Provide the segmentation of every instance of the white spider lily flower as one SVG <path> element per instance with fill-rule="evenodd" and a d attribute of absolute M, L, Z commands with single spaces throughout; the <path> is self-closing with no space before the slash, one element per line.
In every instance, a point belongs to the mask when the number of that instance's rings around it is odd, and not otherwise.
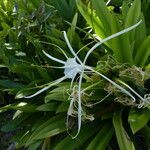
<path fill-rule="evenodd" d="M 135 101 L 134 95 L 133 97 L 132 94 L 125 89 L 108 78 L 104 75 L 93 69 L 89 66 L 86 66 L 86 61 L 89 56 L 97 47 L 105 42 L 114 38 L 131 30 L 137 27 L 141 22 L 140 20 L 138 23 L 128 28 L 114 34 L 102 40 L 93 46 L 88 52 L 85 57 L 83 63 L 77 55 L 78 53 L 79 52 L 75 53 L 67 37 L 67 35 L 65 31 L 63 32 L 65 40 L 69 49 L 73 56 L 73 58 L 68 58 L 65 53 L 65 57 L 68 59 L 65 61 L 61 60 L 52 56 L 48 54 L 44 51 L 43 52 L 48 58 L 61 64 L 63 64 L 63 66 L 59 67 L 53 67 L 56 68 L 60 68 L 64 69 L 64 76 L 60 78 L 49 84 L 49 85 L 38 91 L 34 94 L 29 96 L 24 97 L 27 98 L 31 98 L 43 92 L 63 81 L 66 79 L 71 79 L 71 85 L 70 87 L 73 91 L 74 93 L 74 88 L 72 88 L 73 82 L 78 73 L 79 74 L 80 74 L 79 78 L 78 89 L 77 103 L 78 103 L 77 109 L 78 121 L 78 130 L 75 136 L 71 137 L 75 139 L 78 135 L 80 131 L 81 127 L 82 109 L 81 102 L 81 97 L 83 90 L 82 92 L 81 87 L 83 75 L 87 71 L 96 73 L 109 82 L 124 93 L 129 96 Z M 68 115 L 71 115 L 75 98 L 73 97 L 70 103 L 70 105 L 68 109 Z M 68 119 L 68 116 L 67 117 Z"/>
<path fill-rule="evenodd" d="M 74 52 L 72 47 L 71 46 L 66 34 L 66 32 L 64 32 L 64 36 L 67 44 L 70 50 L 74 56 L 79 62 L 81 66 L 80 72 L 80 76 L 78 90 L 78 129 L 77 134 L 73 137 L 71 138 L 76 138 L 78 135 L 80 131 L 81 127 L 82 110 L 81 101 L 81 93 L 82 95 L 81 87 L 83 75 L 85 71 L 86 68 L 88 70 L 96 73 L 109 82 L 115 86 L 119 89 L 124 93 L 131 97 L 133 100 L 134 102 L 135 100 L 135 99 L 133 95 L 125 89 L 108 78 L 102 74 L 96 71 L 90 67 L 85 65 L 86 63 L 86 61 L 90 54 L 100 45 L 112 39 L 129 31 L 137 27 L 142 21 L 140 20 L 138 23 L 128 28 L 123 30 L 108 37 L 102 40 L 96 44 L 89 50 L 84 59 L 83 64 L 82 62 L 78 57 L 76 53 Z M 68 110 L 69 113 L 71 108 L 72 110 L 72 105 L 73 103 L 72 101 Z"/>
<path fill-rule="evenodd" d="M 76 58 L 78 58 L 78 60 L 82 63 L 80 59 L 78 57 L 74 52 L 72 48 L 71 52 L 73 53 L 74 57 L 75 58 L 68 58 L 65 53 L 65 57 L 68 59 L 65 61 L 61 60 L 50 55 L 44 51 L 43 52 L 48 58 L 61 64 L 63 64 L 63 66 L 59 67 L 53 66 L 53 68 L 60 68 L 64 69 L 64 75 L 66 75 L 52 82 L 47 86 L 38 91 L 32 95 L 23 97 L 26 98 L 31 98 L 36 96 L 52 87 L 58 84 L 66 79 L 72 79 L 71 83 L 73 83 L 73 81 L 77 74 L 81 72 L 83 69 L 83 67 L 79 64 L 77 63 Z"/>

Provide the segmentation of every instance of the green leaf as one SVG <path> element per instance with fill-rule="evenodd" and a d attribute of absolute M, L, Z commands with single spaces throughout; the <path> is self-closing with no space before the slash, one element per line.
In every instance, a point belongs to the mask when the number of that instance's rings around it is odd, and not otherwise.
<path fill-rule="evenodd" d="M 133 56 L 135 56 L 135 53 L 136 55 L 138 49 L 141 44 L 146 38 L 147 37 L 146 34 L 146 29 L 145 20 L 143 14 L 141 14 L 142 23 L 136 28 L 135 33 L 135 38 L 134 47 Z"/>
<path fill-rule="evenodd" d="M 64 101 L 68 100 L 69 94 L 67 96 L 67 89 L 69 88 L 68 85 L 64 86 L 63 85 L 61 86 L 60 87 L 61 83 L 59 86 L 59 87 L 56 88 L 46 95 L 45 99 L 45 103 L 47 103 L 52 100 L 60 101 Z"/>
<path fill-rule="evenodd" d="M 122 8 L 122 14 L 124 21 L 126 19 L 129 9 L 129 7 L 126 1 L 123 1 Z"/>
<path fill-rule="evenodd" d="M 94 122 L 87 124 L 82 127 L 80 133 L 76 139 L 72 139 L 71 136 L 68 136 L 61 141 L 55 146 L 53 150 L 73 150 L 77 149 L 81 146 L 82 146 L 84 142 L 90 138 L 90 137 L 96 133 L 99 128 L 99 123 L 95 122 Z"/>
<path fill-rule="evenodd" d="M 125 22 L 125 28 L 126 28 L 133 25 L 133 24 L 137 23 L 140 17 L 141 13 L 141 1 L 139 0 L 134 0 L 134 1 L 128 11 Z M 135 33 L 135 32 L 136 31 L 131 31 L 129 34 L 130 40 L 131 45 L 134 39 Z"/>
<path fill-rule="evenodd" d="M 62 101 L 67 100 L 64 96 L 63 93 L 50 93 L 52 94 L 48 94 L 45 98 L 45 101 L 46 103 L 52 100 Z"/>
<path fill-rule="evenodd" d="M 106 32 L 106 36 L 112 35 L 111 34 L 111 23 L 113 18 L 112 17 L 108 9 L 107 10 L 106 2 L 105 4 L 104 0 L 92 0 L 92 5 L 96 11 L 97 12 L 95 12 L 102 24 L 105 34 Z"/>
<path fill-rule="evenodd" d="M 16 135 L 14 137 L 13 135 L 12 141 L 15 141 L 16 143 L 16 149 L 22 148 L 23 147 L 30 136 L 30 132 L 27 131 L 29 130 L 22 132 L 24 133 L 20 132 Z"/>
<path fill-rule="evenodd" d="M 38 141 L 32 144 L 28 147 L 28 150 L 37 150 L 40 146 L 42 143 L 42 141 Z"/>
<path fill-rule="evenodd" d="M 128 119 L 129 124 L 130 122 L 130 126 L 131 128 L 133 133 L 135 133 L 144 127 L 148 122 L 150 118 L 150 114 L 149 116 L 150 111 L 148 110 L 138 110 L 138 111 L 134 109 L 133 108 L 130 112 Z"/>
<path fill-rule="evenodd" d="M 36 89 L 40 89 L 36 87 L 31 87 L 33 88 L 23 88 L 16 94 L 15 99 L 17 99 L 24 98 L 24 97 L 32 94 L 38 90 Z"/>
<path fill-rule="evenodd" d="M 104 125 L 100 131 L 99 131 L 95 137 L 91 142 L 86 149 L 87 150 L 105 150 L 107 147 L 109 142 L 112 137 L 113 133 L 114 130 L 112 125 L 109 123 L 105 124 Z"/>
<path fill-rule="evenodd" d="M 41 111 L 56 111 L 57 107 L 58 107 L 58 103 L 54 102 L 49 103 L 45 104 L 44 104 L 37 107 L 36 110 Z"/>
<path fill-rule="evenodd" d="M 28 114 L 20 114 L 18 117 L 13 120 L 8 121 L 3 127 L 2 125 L 1 131 L 6 132 L 10 132 L 16 130 L 17 127 L 21 124 L 22 124 L 22 122 L 26 120 L 30 115 Z"/>
<path fill-rule="evenodd" d="M 113 50 L 115 58 L 118 62 L 124 63 L 128 63 L 132 64 L 133 62 L 131 47 L 130 42 L 129 44 L 129 40 L 128 33 L 126 33 L 124 34 L 112 39 L 110 48 Z M 121 29 L 120 25 L 115 18 L 115 15 L 114 18 L 112 22 L 112 33 L 115 33 L 120 31 Z M 131 32 L 133 31 L 128 31 Z"/>
<path fill-rule="evenodd" d="M 77 5 L 80 12 L 86 20 L 88 23 L 93 29 L 98 36 L 103 39 L 121 30 L 121 26 L 119 22 L 118 24 L 118 18 L 115 17 L 115 15 L 111 14 L 107 8 L 105 2 L 102 0 L 92 0 L 93 8 L 90 8 L 90 6 L 87 6 L 82 3 L 81 0 L 77 0 Z M 124 34 L 119 36 L 105 43 L 109 48 L 113 50 L 115 57 L 119 62 L 128 63 L 132 64 L 133 62 L 131 47 L 130 43 L 129 42 L 129 38 L 127 33 Z M 131 30 L 130 32 L 132 32 Z"/>
<path fill-rule="evenodd" d="M 69 101 L 67 102 L 62 102 L 58 107 L 56 111 L 56 113 L 58 113 L 67 112 L 69 107 Z"/>
<path fill-rule="evenodd" d="M 148 36 L 143 42 L 137 50 L 136 54 L 134 58 L 134 63 L 139 66 L 141 66 L 145 65 L 145 64 L 147 60 L 150 55 L 150 43 L 149 45 L 150 41 L 150 36 Z"/>
<path fill-rule="evenodd" d="M 59 14 L 61 14 L 59 15 L 63 17 L 63 19 L 71 21 L 72 18 L 75 10 L 75 5 L 76 7 L 75 2 L 75 0 L 69 0 L 69 2 L 68 4 L 66 0 L 52 0 L 53 5 L 58 11 Z"/>
<path fill-rule="evenodd" d="M 0 113 L 1 111 L 12 110 L 18 110 L 26 112 L 35 112 L 36 111 L 36 107 L 38 106 L 34 105 L 24 102 L 19 102 L 21 103 L 14 104 L 10 104 L 0 108 Z"/>
<path fill-rule="evenodd" d="M 45 122 L 39 125 L 41 126 L 37 127 L 30 137 L 26 143 L 26 147 L 27 146 L 31 144 L 37 140 L 53 136 L 61 133 L 65 131 L 66 130 L 65 121 L 65 117 L 61 115 L 56 115 L 58 116 L 55 116 L 51 118 Z"/>
<path fill-rule="evenodd" d="M 10 80 L 0 80 L 0 86 L 1 86 L 8 89 L 22 88 L 25 87 L 20 83 L 15 82 Z"/>
<path fill-rule="evenodd" d="M 114 126 L 117 139 L 120 150 L 135 150 L 133 142 L 130 140 L 130 138 L 124 128 L 123 128 L 121 116 L 122 112 L 122 109 L 121 111 L 117 111 L 114 113 L 113 120 L 113 124 Z"/>
<path fill-rule="evenodd" d="M 88 6 L 84 5 L 81 1 L 82 0 L 75 0 L 77 1 L 77 5 L 80 12 L 85 19 L 88 23 L 95 31 L 96 34 L 102 38 L 105 38 L 107 36 L 105 32 L 102 24 L 98 17 L 93 10 L 90 10 L 92 9 Z"/>

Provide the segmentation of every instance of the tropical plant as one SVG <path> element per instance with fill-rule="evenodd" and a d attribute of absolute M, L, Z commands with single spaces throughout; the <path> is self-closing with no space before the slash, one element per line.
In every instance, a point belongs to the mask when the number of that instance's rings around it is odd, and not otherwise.
<path fill-rule="evenodd" d="M 2 54 L 0 58 L 2 74 L 0 82 L 1 92 L 1 97 L 5 100 L 7 95 L 11 96 L 11 103 L 0 108 L 2 113 L 8 110 L 16 110 L 12 119 L 2 127 L 1 131 L 5 132 L 16 131 L 16 135 L 12 139 L 16 144 L 16 148 L 28 147 L 29 150 L 40 149 L 48 149 L 60 150 L 66 149 L 70 150 L 77 149 L 85 149 L 90 150 L 95 149 L 99 150 L 108 149 L 119 149 L 123 150 L 146 149 L 150 148 L 149 142 L 150 138 L 149 115 L 150 92 L 149 83 L 150 76 L 149 57 L 150 53 L 149 40 L 149 26 L 147 13 L 149 4 L 139 0 L 129 1 L 125 0 L 121 3 L 115 2 L 108 5 L 102 0 L 95 0 L 87 1 L 76 0 L 76 5 L 74 0 L 66 1 L 68 0 L 35 1 L 25 1 L 20 0 L 13 4 L 7 1 L 0 6 L 10 5 L 10 7 L 1 7 L 1 15 L 0 19 L 3 20 L 1 24 L 1 48 L 0 53 Z M 114 11 L 115 5 L 120 5 L 118 12 Z M 58 62 L 65 66 L 59 68 Z M 80 79 L 74 76 L 80 73 Z M 69 78 L 72 79 L 71 88 Z M 88 23 L 83 20 L 82 15 Z M 59 78 L 64 74 L 64 78 Z"/>

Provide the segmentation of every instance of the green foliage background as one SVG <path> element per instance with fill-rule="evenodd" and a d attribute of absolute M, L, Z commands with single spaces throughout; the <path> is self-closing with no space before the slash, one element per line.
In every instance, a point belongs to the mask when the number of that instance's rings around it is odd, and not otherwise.
<path fill-rule="evenodd" d="M 102 38 L 102 39 L 130 26 L 142 19 L 142 23 L 137 28 L 130 32 L 117 37 L 99 47 L 93 52 L 88 60 L 87 64 L 94 67 L 98 71 L 104 74 L 112 80 L 126 88 L 120 81 L 126 83 L 139 93 L 143 97 L 150 92 L 150 35 L 150 17 L 148 12 L 150 11 L 150 3 L 146 0 L 127 0 L 121 1 L 117 0 L 111 1 L 107 7 L 104 1 L 94 0 L 46 0 L 42 1 L 38 0 L 23 0 L 13 1 L 5 0 L 0 2 L 0 107 L 1 117 L 11 113 L 12 118 L 5 120 L 1 129 L 1 133 L 13 133 L 12 142 L 15 142 L 16 149 L 21 149 L 26 148 L 30 150 L 38 149 L 47 150 L 64 150 L 82 149 L 93 150 L 114 149 L 127 150 L 150 149 L 150 140 L 149 103 L 144 105 L 139 110 L 138 106 L 141 102 L 135 94 L 136 102 L 134 102 L 106 81 L 95 74 L 84 77 L 83 88 L 88 87 L 86 94 L 82 96 L 82 101 L 84 113 L 82 119 L 83 125 L 80 133 L 76 139 L 72 139 L 67 132 L 66 123 L 67 112 L 69 105 L 69 94 L 70 81 L 68 80 L 31 99 L 26 99 L 23 97 L 32 94 L 46 85 L 59 78 L 63 75 L 63 71 L 50 67 L 57 65 L 43 54 L 42 50 L 46 51 L 55 57 L 65 60 L 65 59 L 57 47 L 61 47 L 70 58 L 71 56 L 69 50 L 64 39 L 62 31 L 66 31 L 73 49 L 77 52 L 81 48 L 85 46 L 84 50 L 79 53 L 79 57 L 83 60 L 86 53 L 94 44 L 98 42 L 94 34 Z M 69 126 L 70 132 L 73 136 L 76 132 L 77 120 L 76 115 L 69 118 Z M 104 100 L 96 105 L 91 106 L 96 102 L 98 102 L 109 94 L 109 96 Z M 1 146 L 0 149 L 7 149 Z"/>

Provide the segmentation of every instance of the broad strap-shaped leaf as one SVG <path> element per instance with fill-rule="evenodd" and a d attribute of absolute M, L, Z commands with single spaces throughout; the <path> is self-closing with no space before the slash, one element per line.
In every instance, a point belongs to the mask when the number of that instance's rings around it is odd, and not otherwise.
<path fill-rule="evenodd" d="M 32 144 L 28 147 L 28 150 L 37 150 L 40 146 L 42 143 L 42 141 L 38 141 Z"/>
<path fill-rule="evenodd" d="M 129 10 L 128 11 L 125 22 L 125 28 L 126 28 L 132 25 L 137 23 L 141 15 L 141 1 L 139 0 L 134 0 L 134 1 L 131 6 Z M 135 33 L 134 31 L 133 31 L 129 33 L 130 41 L 131 45 L 134 39 Z"/>
<path fill-rule="evenodd" d="M 82 0 L 77 0 L 77 5 L 80 12 L 98 36 L 102 39 L 103 39 L 109 36 L 122 30 L 122 28 L 120 24 L 113 13 L 110 13 L 104 1 L 102 0 L 96 0 L 90 1 L 92 2 L 87 5 L 84 4 L 80 1 Z M 119 62 L 128 63 L 133 64 L 132 52 L 131 47 L 129 40 L 129 35 L 126 33 L 124 33 L 124 34 L 117 37 L 116 37 L 110 41 L 105 42 L 106 45 L 113 50 L 115 57 Z M 134 25 L 134 23 L 131 25 L 130 26 Z M 125 26 L 124 30 L 126 28 Z M 131 30 L 130 32 L 132 32 Z"/>
<path fill-rule="evenodd" d="M 130 139 L 130 138 L 127 133 L 123 127 L 121 115 L 122 114 L 122 110 L 120 111 L 116 111 L 113 116 L 113 123 L 115 130 L 115 132 L 118 143 L 120 150 L 135 150 L 134 144 L 133 143 Z"/>
<path fill-rule="evenodd" d="M 49 103 L 48 103 L 41 105 L 36 108 L 36 110 L 41 111 L 56 111 L 59 104 L 56 102 L 51 102 Z"/>
<path fill-rule="evenodd" d="M 1 129 L 1 131 L 6 132 L 10 132 L 16 130 L 16 129 L 19 125 L 20 128 L 23 124 L 24 121 L 25 123 L 26 118 L 27 120 L 29 116 L 30 118 L 30 114 L 21 114 L 16 118 L 7 122 L 7 124 L 3 125 Z"/>
<path fill-rule="evenodd" d="M 101 22 L 102 26 L 103 24 L 104 31 L 106 34 L 106 36 L 110 36 L 112 34 L 119 32 L 121 29 L 120 25 L 117 20 L 117 19 L 113 13 L 110 13 L 104 1 L 102 0 L 93 0 L 92 2 L 94 9 L 95 11 L 96 9 L 96 14 Z M 113 51 L 116 59 L 120 62 L 127 62 L 132 64 L 132 57 L 131 48 L 129 42 L 129 40 L 127 34 L 123 34 L 115 38 L 108 42 L 110 46 L 110 47 Z M 133 25 L 132 23 L 131 27 Z"/>
<path fill-rule="evenodd" d="M 127 16 L 129 8 L 129 6 L 127 2 L 125 1 L 123 1 L 121 8 L 122 6 L 122 14 L 123 20 L 125 20 Z"/>
<path fill-rule="evenodd" d="M 130 43 L 129 42 L 129 38 L 128 33 L 126 33 L 124 34 L 112 39 L 111 46 L 110 48 L 113 50 L 115 58 L 116 58 L 116 60 L 122 63 L 126 63 L 125 62 L 132 64 L 133 62 L 131 47 Z M 121 31 L 122 27 L 121 29 L 120 25 L 115 18 L 115 15 L 114 18 L 112 22 L 112 34 L 117 32 Z M 128 31 L 131 32 L 133 31 Z"/>
<path fill-rule="evenodd" d="M 59 14 L 60 14 L 61 17 L 63 17 L 63 19 L 71 21 L 72 18 L 75 10 L 75 5 L 76 7 L 75 2 L 75 0 L 69 0 L 67 4 L 67 1 L 65 0 L 52 0 L 52 2 L 53 6 L 57 9 Z"/>
<path fill-rule="evenodd" d="M 107 31 L 106 33 L 103 25 L 101 21 L 96 14 L 92 9 L 91 6 L 87 5 L 85 5 L 80 1 L 82 0 L 76 0 L 77 4 L 77 6 L 80 12 L 87 22 L 93 29 L 98 36 L 102 38 L 104 38 L 108 36 L 107 33 Z"/>
<path fill-rule="evenodd" d="M 57 87 L 48 93 L 45 98 L 45 103 L 47 103 L 51 101 L 52 100 L 60 101 L 64 101 L 68 100 L 69 94 L 69 90 L 68 92 L 70 85 L 70 83 L 68 82 L 65 82 L 61 83 L 57 85 L 59 87 Z"/>
<path fill-rule="evenodd" d="M 17 143 L 15 148 L 18 149 L 22 148 L 23 147 L 30 136 L 30 131 L 29 133 L 27 129 L 26 131 L 23 132 L 25 133 L 18 134 L 14 136 L 13 135 L 12 141 L 15 141 Z M 42 144 L 42 141 L 38 141 L 41 142 Z"/>
<path fill-rule="evenodd" d="M 114 130 L 112 124 L 108 123 L 106 124 L 104 124 L 104 125 L 100 131 L 99 131 L 95 137 L 91 142 L 86 149 L 87 150 L 105 150 L 107 147 L 109 142 L 112 137 Z"/>
<path fill-rule="evenodd" d="M 26 143 L 26 147 L 27 146 L 33 143 L 37 140 L 42 139 L 56 135 L 61 133 L 65 131 L 66 130 L 65 121 L 65 116 L 60 115 L 56 115 L 40 125 L 40 126 L 36 128 L 36 129 L 32 134 Z"/>
<path fill-rule="evenodd" d="M 133 133 L 135 133 L 141 129 L 146 125 L 150 118 L 150 111 L 148 110 L 138 110 L 138 111 L 134 109 L 131 109 L 128 119 L 129 124 L 130 122 L 130 126 L 131 128 Z"/>
<path fill-rule="evenodd" d="M 91 3 L 92 1 L 92 6 L 96 12 L 95 12 L 102 24 L 104 31 L 106 34 L 106 36 L 109 36 L 111 34 L 111 30 L 112 22 L 113 19 L 108 9 L 107 10 L 106 2 L 105 4 L 104 0 L 92 0 Z"/>
<path fill-rule="evenodd" d="M 91 137 L 97 132 L 99 128 L 99 125 L 100 123 L 96 121 L 91 123 L 90 123 L 83 126 L 80 132 L 80 133 L 76 139 L 72 139 L 71 136 L 68 135 L 68 136 L 61 141 L 55 146 L 53 150 L 75 150 L 79 148 L 79 147 L 83 145 L 83 143 Z"/>
<path fill-rule="evenodd" d="M 10 104 L 0 108 L 0 112 L 3 112 L 9 110 L 18 110 L 26 112 L 36 112 L 36 107 L 38 106 L 34 105 L 33 105 L 29 103 L 23 102 L 19 102 L 21 103 L 14 104 Z"/>
<path fill-rule="evenodd" d="M 70 101 L 68 100 L 69 101 L 62 102 L 58 107 L 56 111 L 56 113 L 58 113 L 67 112 L 68 110 Z"/>
<path fill-rule="evenodd" d="M 150 55 L 150 36 L 148 36 L 143 42 L 141 45 L 137 50 L 136 54 L 134 58 L 134 63 L 139 66 L 141 66 L 145 65 L 145 64 L 147 60 Z"/>
<path fill-rule="evenodd" d="M 134 43 L 133 56 L 135 56 L 135 54 L 136 54 L 139 47 L 146 38 L 147 38 L 146 33 L 146 28 L 144 16 L 141 12 L 141 16 L 142 22 L 138 27 L 137 29 L 136 27 L 135 34 L 135 39 Z"/>

